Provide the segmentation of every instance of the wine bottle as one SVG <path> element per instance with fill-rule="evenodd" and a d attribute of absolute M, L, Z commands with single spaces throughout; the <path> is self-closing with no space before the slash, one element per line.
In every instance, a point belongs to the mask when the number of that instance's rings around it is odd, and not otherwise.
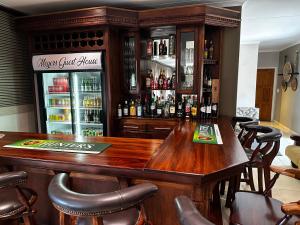
<path fill-rule="evenodd" d="M 160 56 L 163 55 L 164 47 L 162 39 L 160 40 L 159 49 L 159 54 Z"/>
<path fill-rule="evenodd" d="M 142 117 L 142 105 L 140 99 L 138 99 L 137 104 L 137 111 L 136 109 L 137 113 L 137 117 Z"/>
<path fill-rule="evenodd" d="M 127 101 L 125 101 L 123 110 L 123 114 L 124 116 L 128 116 L 129 110 Z"/>
<path fill-rule="evenodd" d="M 209 54 L 209 59 L 213 59 L 213 55 L 214 51 L 213 41 L 211 39 L 210 44 L 210 46 L 208 56 Z"/>
<path fill-rule="evenodd" d="M 121 118 L 122 118 L 122 111 L 121 104 L 118 104 L 118 117 Z"/>
<path fill-rule="evenodd" d="M 176 109 L 175 105 L 175 101 L 174 98 L 172 98 L 169 110 L 170 114 L 171 119 L 172 118 L 175 117 Z"/>
<path fill-rule="evenodd" d="M 166 40 L 164 40 L 163 45 L 163 55 L 167 55 L 167 49 Z"/>
<path fill-rule="evenodd" d="M 204 43 L 204 59 L 208 59 L 208 51 L 207 44 L 207 40 L 205 40 Z"/>

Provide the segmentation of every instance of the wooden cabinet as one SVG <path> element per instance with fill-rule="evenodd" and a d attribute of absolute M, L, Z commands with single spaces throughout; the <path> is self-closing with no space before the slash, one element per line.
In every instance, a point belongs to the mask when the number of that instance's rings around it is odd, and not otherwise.
<path fill-rule="evenodd" d="M 165 139 L 179 122 L 177 119 L 162 119 L 142 118 L 124 118 L 120 119 L 120 135 L 126 137 L 144 138 Z"/>

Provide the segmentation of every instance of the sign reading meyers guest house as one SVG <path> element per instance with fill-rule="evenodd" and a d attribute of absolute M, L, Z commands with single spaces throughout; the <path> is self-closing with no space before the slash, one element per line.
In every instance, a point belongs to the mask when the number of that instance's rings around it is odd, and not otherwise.
<path fill-rule="evenodd" d="M 45 71 L 68 70 L 86 70 L 95 69 L 100 70 L 102 69 L 101 58 L 101 52 L 94 52 L 92 53 L 77 53 L 63 54 L 41 55 L 37 55 L 33 56 L 32 61 L 33 69 L 36 71 Z"/>

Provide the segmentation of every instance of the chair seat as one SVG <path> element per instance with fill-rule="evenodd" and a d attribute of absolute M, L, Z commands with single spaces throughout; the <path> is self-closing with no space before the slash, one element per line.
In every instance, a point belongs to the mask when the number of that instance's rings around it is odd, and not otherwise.
<path fill-rule="evenodd" d="M 290 145 L 286 147 L 285 152 L 285 153 L 293 163 L 299 167 L 300 167 L 300 146 Z"/>
<path fill-rule="evenodd" d="M 130 209 L 107 215 L 103 216 L 103 221 L 104 225 L 133 225 L 140 224 L 138 220 L 142 220 L 143 216 L 141 212 L 135 208 L 130 208 Z M 91 225 L 93 224 L 90 217 L 89 219 L 88 217 L 84 218 L 83 217 L 78 219 L 78 225 Z"/>
<path fill-rule="evenodd" d="M 230 218 L 231 223 L 235 224 L 252 225 L 256 224 L 265 225 L 273 225 L 277 223 L 280 219 L 284 217 L 284 214 L 281 209 L 282 202 L 272 198 L 264 196 L 260 194 L 247 192 L 236 192 L 235 199 L 232 205 L 232 209 L 231 213 Z M 294 216 L 286 223 L 289 225 L 294 225 L 296 221 L 300 220 L 300 216 Z"/>
<path fill-rule="evenodd" d="M 2 201 L 1 199 L 0 206 L 0 218 L 5 218 L 9 216 L 9 217 L 14 216 L 16 216 L 21 213 L 25 211 L 26 209 L 26 207 L 18 201 L 14 200 L 6 200 Z"/>

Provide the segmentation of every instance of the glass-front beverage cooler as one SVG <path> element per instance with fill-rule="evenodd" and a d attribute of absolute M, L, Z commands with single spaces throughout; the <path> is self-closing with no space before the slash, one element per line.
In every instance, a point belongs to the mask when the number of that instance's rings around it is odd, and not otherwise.
<path fill-rule="evenodd" d="M 37 97 L 39 104 L 39 112 L 40 122 L 39 126 L 41 132 L 49 134 L 74 134 L 80 136 L 101 136 L 106 135 L 106 121 L 105 104 L 106 100 L 103 91 L 105 87 L 104 82 L 105 76 L 102 59 L 101 61 L 101 69 L 98 64 L 94 69 L 90 66 L 87 70 L 83 70 L 82 67 L 73 67 L 72 70 L 56 71 L 51 70 L 43 71 L 40 70 L 35 72 L 38 94 L 37 92 Z M 77 53 L 75 58 L 75 54 L 68 54 L 68 57 L 72 58 L 66 61 L 77 59 L 74 61 L 79 61 L 81 54 Z M 56 54 L 54 62 L 59 62 L 64 55 Z M 51 63 L 51 57 L 45 56 L 39 56 L 42 60 L 46 58 Z M 99 62 L 101 58 L 101 53 L 100 55 Z M 38 63 L 33 61 L 33 63 Z"/>

